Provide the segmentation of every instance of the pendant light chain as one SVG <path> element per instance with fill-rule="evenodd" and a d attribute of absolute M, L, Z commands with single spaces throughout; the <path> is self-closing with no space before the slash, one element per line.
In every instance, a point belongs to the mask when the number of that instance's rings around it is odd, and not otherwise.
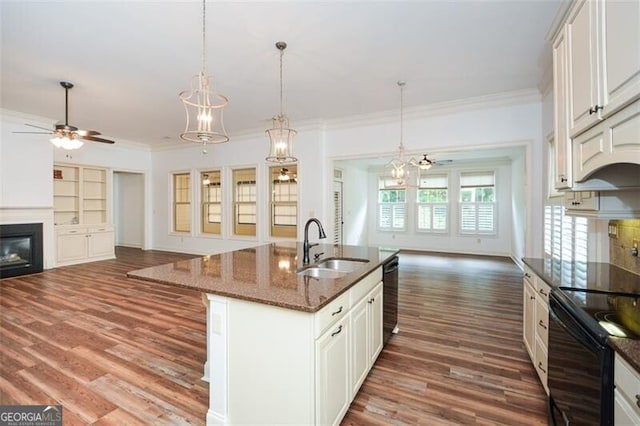
<path fill-rule="evenodd" d="M 206 30 L 206 0 L 203 0 L 202 15 L 202 51 L 201 55 L 202 69 L 201 71 L 203 75 L 206 75 L 206 47 L 206 36 L 205 38 Z"/>
<path fill-rule="evenodd" d="M 280 49 L 280 116 L 284 115 L 283 114 L 283 61 L 284 49 Z"/>
<path fill-rule="evenodd" d="M 400 130 L 400 146 L 403 147 L 403 104 L 404 106 L 403 95 L 404 87 L 405 83 L 403 82 L 399 82 L 398 84 L 400 87 L 400 98 L 401 102 L 400 109 L 400 125 L 401 123 Z"/>

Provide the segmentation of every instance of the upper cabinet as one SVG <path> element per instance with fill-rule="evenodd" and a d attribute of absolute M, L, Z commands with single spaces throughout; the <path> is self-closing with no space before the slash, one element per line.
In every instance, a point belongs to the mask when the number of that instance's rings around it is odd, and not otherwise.
<path fill-rule="evenodd" d="M 606 190 L 637 187 L 639 179 L 628 178 L 638 174 L 637 168 L 626 168 L 624 173 L 609 169 L 603 174 L 599 173 L 606 165 L 628 163 L 640 165 L 640 49 L 640 1 L 593 0 L 574 0 L 564 22 L 559 28 L 553 42 L 555 145 L 555 156 L 554 187 L 559 190 Z"/>
<path fill-rule="evenodd" d="M 568 70 L 568 100 L 570 126 L 569 135 L 573 137 L 616 112 L 640 96 L 640 2 L 635 1 L 589 0 L 577 0 L 573 6 L 567 18 L 566 27 Z"/>

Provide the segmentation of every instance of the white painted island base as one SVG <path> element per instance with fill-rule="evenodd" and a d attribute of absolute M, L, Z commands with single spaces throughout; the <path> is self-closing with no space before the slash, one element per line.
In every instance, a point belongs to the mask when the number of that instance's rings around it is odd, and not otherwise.
<path fill-rule="evenodd" d="M 207 425 L 274 424 L 339 424 L 359 388 L 382 348 L 382 273 L 379 267 L 316 313 L 310 313 L 206 293 L 207 319 L 207 360 L 203 379 L 209 380 L 209 409 L 207 415 Z"/>

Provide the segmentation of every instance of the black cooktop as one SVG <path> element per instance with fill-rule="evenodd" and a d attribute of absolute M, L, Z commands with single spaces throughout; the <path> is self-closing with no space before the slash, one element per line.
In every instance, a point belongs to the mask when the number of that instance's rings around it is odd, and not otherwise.
<path fill-rule="evenodd" d="M 575 316 L 582 319 L 596 334 L 602 337 L 611 336 L 635 339 L 640 339 L 640 294 L 584 289 L 572 287 L 559 287 L 552 290 L 558 300 Z"/>

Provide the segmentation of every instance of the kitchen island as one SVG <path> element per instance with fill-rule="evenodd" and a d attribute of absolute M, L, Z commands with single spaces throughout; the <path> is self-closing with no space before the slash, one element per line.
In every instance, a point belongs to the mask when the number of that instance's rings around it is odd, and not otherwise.
<path fill-rule="evenodd" d="M 315 264 L 331 259 L 354 259 L 352 270 L 333 274 L 307 274 L 304 270 L 315 265 L 302 265 L 302 243 L 269 244 L 242 250 L 197 258 L 130 272 L 127 276 L 201 291 L 207 310 L 207 360 L 203 379 L 209 381 L 209 409 L 207 415 L 207 424 L 334 424 L 339 423 L 382 348 L 382 264 L 398 252 L 373 247 L 321 245 L 313 248 L 313 253 L 323 253 Z"/>

